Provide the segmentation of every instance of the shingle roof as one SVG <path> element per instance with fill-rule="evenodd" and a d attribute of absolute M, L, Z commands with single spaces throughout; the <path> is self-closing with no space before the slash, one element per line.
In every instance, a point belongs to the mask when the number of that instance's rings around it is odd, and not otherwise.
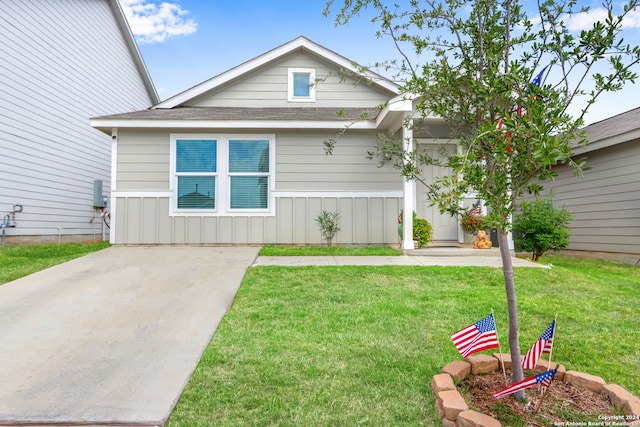
<path fill-rule="evenodd" d="M 366 109 L 352 108 L 341 109 L 342 114 L 338 114 L 338 108 L 319 108 L 297 107 L 283 108 L 219 107 L 176 107 L 178 108 L 162 109 L 158 108 L 120 114 L 98 117 L 94 119 L 103 120 L 181 120 L 226 121 L 255 120 L 276 121 L 280 120 L 297 121 L 334 121 L 357 120 L 364 112 L 368 112 L 367 120 L 372 120 L 376 118 L 380 110 L 375 107 Z"/>

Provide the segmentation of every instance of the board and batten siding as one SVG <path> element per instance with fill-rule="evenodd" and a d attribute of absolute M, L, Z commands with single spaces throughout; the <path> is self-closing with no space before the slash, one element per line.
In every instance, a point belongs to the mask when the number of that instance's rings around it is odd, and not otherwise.
<path fill-rule="evenodd" d="M 378 92 L 364 82 L 354 85 L 351 79 L 341 82 L 335 71 L 322 62 L 302 53 L 297 53 L 289 56 L 276 63 L 254 72 L 247 76 L 243 76 L 241 81 L 232 81 L 216 90 L 205 94 L 185 104 L 189 106 L 208 107 L 246 107 L 248 102 L 254 107 L 294 107 L 307 108 L 314 107 L 343 108 L 372 108 L 385 102 L 395 94 Z M 314 69 L 316 79 L 323 79 L 316 86 L 315 102 L 287 102 L 288 76 L 288 68 L 309 68 Z"/>
<path fill-rule="evenodd" d="M 560 176 L 554 181 L 544 183 L 546 193 L 553 192 L 555 205 L 567 208 L 575 217 L 570 226 L 572 234 L 568 250 L 630 254 L 640 254 L 640 141 L 634 140 L 607 148 L 586 153 L 587 164 L 591 169 L 584 172 L 584 177 L 575 178 L 570 167 L 563 166 L 558 169 Z"/>
<path fill-rule="evenodd" d="M 86 0 L 53 1 L 45 0 L 16 1 L 0 0 L 0 114 L 0 215 L 4 216 L 15 203 L 23 205 L 24 211 L 16 215 L 17 227 L 7 229 L 7 236 L 33 236 L 34 240 L 51 238 L 95 235 L 101 233 L 102 221 L 97 210 L 93 208 L 93 180 L 102 180 L 105 196 L 110 192 L 111 138 L 88 125 L 91 117 L 147 108 L 153 103 L 108 1 Z"/>
<path fill-rule="evenodd" d="M 339 225 L 341 229 L 334 240 L 335 244 L 389 244 L 398 242 L 397 217 L 402 205 L 402 198 L 397 196 L 381 197 L 342 197 L 302 195 L 294 196 L 276 196 L 276 215 L 271 217 L 227 216 L 214 217 L 196 216 L 168 216 L 170 198 L 159 196 L 141 196 L 137 193 L 129 197 L 116 197 L 114 216 L 115 224 L 114 244 L 322 244 L 321 234 L 315 219 L 323 210 L 340 213 Z"/>
<path fill-rule="evenodd" d="M 275 216 L 170 216 L 170 131 L 125 130 L 121 128 L 118 133 L 116 188 L 114 192 L 113 231 L 113 244 L 321 244 L 321 234 L 315 219 L 323 210 L 340 213 L 340 230 L 334 242 L 345 244 L 386 244 L 398 242 L 397 217 L 402 205 L 402 178 L 390 167 L 378 168 L 376 163 L 366 158 L 366 152 L 375 141 L 375 134 L 361 131 L 350 133 L 340 140 L 333 156 L 326 157 L 321 143 L 327 136 L 310 131 L 272 131 L 256 132 L 275 134 L 276 167 Z M 226 129 L 214 132 L 198 128 L 193 134 L 233 134 L 232 130 Z"/>

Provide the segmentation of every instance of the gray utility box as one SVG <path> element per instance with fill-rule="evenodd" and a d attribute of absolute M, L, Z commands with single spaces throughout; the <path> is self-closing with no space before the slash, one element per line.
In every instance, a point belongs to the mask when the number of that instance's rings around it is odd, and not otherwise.
<path fill-rule="evenodd" d="M 93 180 L 93 206 L 96 208 L 102 208 L 106 207 L 106 199 L 103 194 L 103 180 Z"/>

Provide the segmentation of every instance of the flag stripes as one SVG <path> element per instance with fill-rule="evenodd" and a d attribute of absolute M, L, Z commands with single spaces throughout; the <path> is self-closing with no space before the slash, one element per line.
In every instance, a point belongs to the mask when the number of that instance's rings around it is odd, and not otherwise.
<path fill-rule="evenodd" d="M 543 387 L 547 387 L 550 385 L 553 378 L 556 372 L 556 369 L 553 369 L 527 378 L 523 380 L 516 383 L 510 385 L 498 391 L 493 393 L 493 395 L 496 399 L 500 399 L 518 391 L 523 390 L 537 384 L 541 384 Z"/>
<path fill-rule="evenodd" d="M 454 344 L 464 359 L 470 355 L 487 349 L 499 347 L 493 314 L 490 314 L 489 316 L 451 335 Z"/>
<path fill-rule="evenodd" d="M 555 320 L 554 320 L 535 343 L 522 359 L 521 362 L 523 369 L 534 369 L 542 353 L 550 354 L 552 346 L 555 327 Z"/>

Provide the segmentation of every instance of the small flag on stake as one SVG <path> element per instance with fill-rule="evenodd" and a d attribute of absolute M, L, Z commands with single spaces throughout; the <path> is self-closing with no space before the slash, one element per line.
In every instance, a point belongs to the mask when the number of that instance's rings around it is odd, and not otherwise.
<path fill-rule="evenodd" d="M 550 385 L 553 378 L 556 372 L 556 368 L 527 378 L 523 380 L 516 383 L 510 385 L 498 391 L 493 393 L 493 395 L 496 399 L 500 399 L 511 394 L 524 389 L 528 388 L 537 384 L 541 384 L 543 387 L 547 387 Z"/>
<path fill-rule="evenodd" d="M 555 320 L 554 320 L 522 359 L 521 362 L 523 369 L 534 369 L 542 353 L 550 354 L 553 343 L 553 338 L 555 327 Z"/>
<path fill-rule="evenodd" d="M 489 316 L 451 335 L 454 344 L 464 359 L 470 355 L 487 349 L 499 347 L 493 314 L 490 314 Z"/>
<path fill-rule="evenodd" d="M 541 71 L 532 81 L 531 83 L 536 86 L 541 87 L 542 85 L 544 74 L 549 65 L 546 65 Z"/>
<path fill-rule="evenodd" d="M 481 207 L 480 203 L 479 203 L 475 205 L 474 208 L 469 211 L 469 214 L 474 215 L 479 215 L 482 213 L 481 208 Z"/>

